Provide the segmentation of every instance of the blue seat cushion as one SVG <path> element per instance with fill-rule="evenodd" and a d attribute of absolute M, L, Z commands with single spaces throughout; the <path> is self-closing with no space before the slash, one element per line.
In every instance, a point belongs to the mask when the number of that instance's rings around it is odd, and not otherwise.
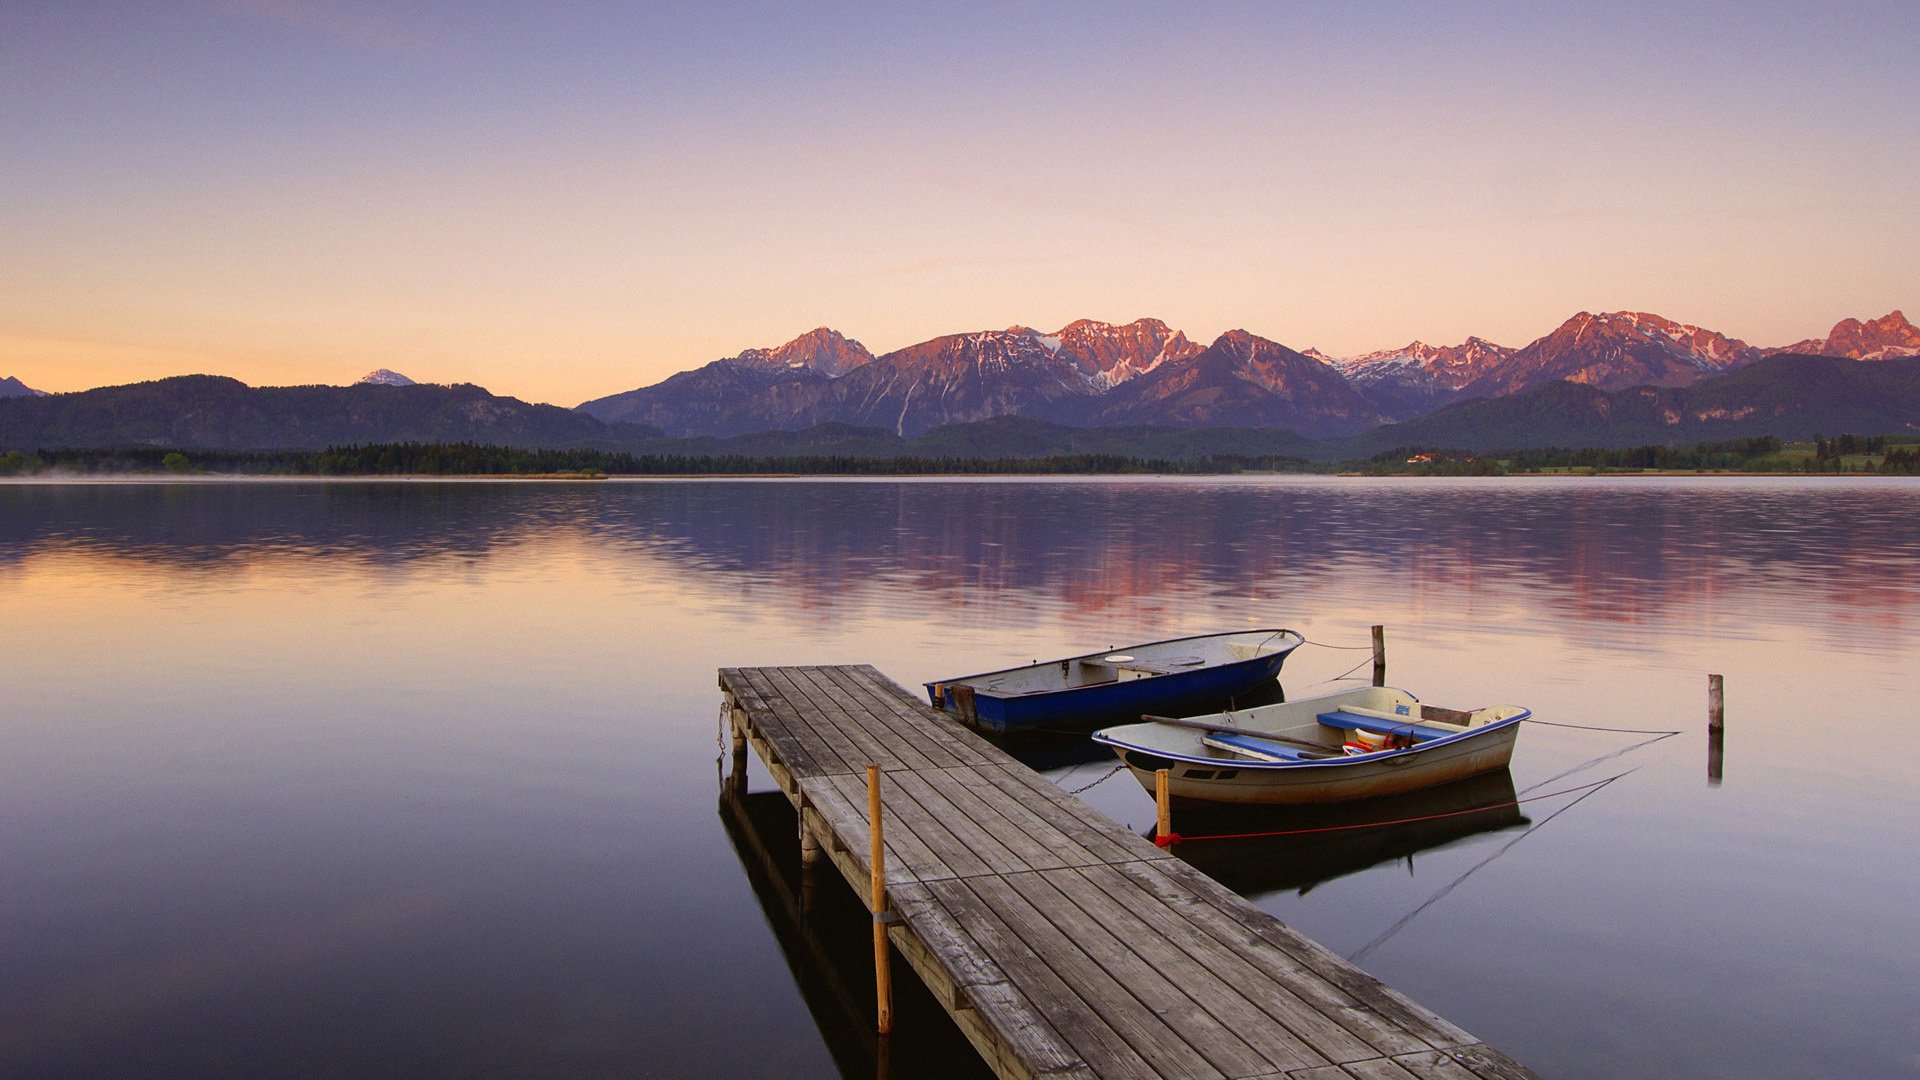
<path fill-rule="evenodd" d="M 1420 724 L 1411 720 L 1399 722 L 1347 712 L 1343 709 L 1317 715 L 1317 720 L 1322 724 L 1342 730 L 1362 730 L 1380 734 L 1410 735 L 1421 740 L 1435 739 L 1460 734 L 1460 732 Z"/>
<path fill-rule="evenodd" d="M 1313 760 L 1333 755 L 1328 751 L 1315 752 L 1247 734 L 1217 731 L 1207 733 L 1205 741 L 1209 744 L 1249 751 L 1255 754 L 1287 760 Z"/>

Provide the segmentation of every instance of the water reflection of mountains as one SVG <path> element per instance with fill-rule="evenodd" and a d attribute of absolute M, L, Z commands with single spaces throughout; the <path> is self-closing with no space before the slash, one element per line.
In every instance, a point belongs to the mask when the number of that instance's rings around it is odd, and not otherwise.
<path fill-rule="evenodd" d="M 894 980 L 895 1032 L 883 1042 L 874 1032 L 875 998 L 870 914 L 832 865 L 824 859 L 809 875 L 801 875 L 795 811 L 780 792 L 747 793 L 724 782 L 718 812 L 826 1045 L 844 1076 L 985 1078 L 992 1073 L 913 973 L 896 961 Z"/>
<path fill-rule="evenodd" d="M 1175 829 L 1182 837 L 1326 828 L 1333 831 L 1222 840 L 1189 840 L 1175 845 L 1175 852 L 1184 860 L 1243 896 L 1255 896 L 1293 889 L 1303 894 L 1322 883 L 1402 859 L 1411 867 L 1419 853 L 1438 850 L 1479 835 L 1524 827 L 1532 823 L 1513 803 L 1516 796 L 1510 772 L 1503 770 L 1421 792 L 1339 806 L 1284 808 L 1208 808 L 1203 804 L 1181 804 L 1176 808 Z M 1383 822 L 1407 823 L 1368 827 Z"/>
<path fill-rule="evenodd" d="M 1716 480 L 1686 486 L 1652 483 L 1290 481 L 1288 482 L 670 482 L 573 484 L 372 482 L 94 485 L 0 485 L 0 559 L 61 545 L 157 561 L 193 563 L 260 556 L 345 555 L 385 563 L 477 555 L 570 532 L 609 552 L 659 564 L 660 571 L 731 575 L 784 593 L 798 607 L 859 603 L 860 590 L 886 586 L 956 605 L 989 593 L 1039 594 L 1068 610 L 1107 611 L 1124 597 L 1214 595 L 1257 582 L 1298 592 L 1329 583 L 1389 579 L 1456 588 L 1550 586 L 1556 602 L 1582 618 L 1632 623 L 1654 608 L 1698 600 L 1739 584 L 1816 595 L 1848 609 L 1905 610 L 1917 601 L 1920 561 L 1910 535 L 1920 495 L 1890 485 Z"/>

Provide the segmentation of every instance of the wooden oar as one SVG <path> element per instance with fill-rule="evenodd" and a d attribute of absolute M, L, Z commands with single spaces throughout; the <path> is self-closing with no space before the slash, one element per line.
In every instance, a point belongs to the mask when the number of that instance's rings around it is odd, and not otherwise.
<path fill-rule="evenodd" d="M 1141 714 L 1141 721 L 1197 730 L 1210 733 L 1219 732 L 1254 735 L 1259 738 L 1293 745 L 1312 750 L 1327 751 L 1328 747 L 1310 741 L 1269 734 L 1260 731 L 1194 719 Z"/>

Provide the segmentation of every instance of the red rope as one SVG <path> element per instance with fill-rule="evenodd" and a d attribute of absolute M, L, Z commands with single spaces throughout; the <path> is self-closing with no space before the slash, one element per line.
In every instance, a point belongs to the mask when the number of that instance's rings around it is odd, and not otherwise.
<path fill-rule="evenodd" d="M 1387 821 L 1264 832 L 1186 836 L 1176 833 L 1154 839 L 1158 846 L 1169 847 L 1178 842 L 1273 837 L 1356 830 L 1444 819 L 1517 806 L 1523 803 L 1551 798 L 1597 787 L 1610 783 L 1619 777 L 1611 777 L 1600 781 L 1539 795 L 1457 811 Z"/>

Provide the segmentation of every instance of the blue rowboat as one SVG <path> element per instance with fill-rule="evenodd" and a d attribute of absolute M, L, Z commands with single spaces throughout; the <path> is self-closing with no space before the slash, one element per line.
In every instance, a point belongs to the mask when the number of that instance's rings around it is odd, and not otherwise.
<path fill-rule="evenodd" d="M 1274 683 L 1287 656 L 1305 640 L 1296 631 L 1270 628 L 1178 638 L 926 683 L 930 702 L 968 724 L 1001 733 L 1038 729 L 1084 729 L 1148 713 L 1205 711 L 1230 706 L 1235 698 Z"/>
<path fill-rule="evenodd" d="M 1167 770 L 1170 797 L 1214 802 L 1274 804 L 1328 803 L 1405 793 L 1507 767 L 1520 725 L 1531 713 L 1520 706 L 1494 706 L 1465 711 L 1425 705 L 1405 690 L 1370 686 L 1310 699 L 1182 718 L 1160 716 L 1094 733 L 1093 740 L 1112 748 L 1145 789 L 1155 791 L 1157 771 Z"/>

